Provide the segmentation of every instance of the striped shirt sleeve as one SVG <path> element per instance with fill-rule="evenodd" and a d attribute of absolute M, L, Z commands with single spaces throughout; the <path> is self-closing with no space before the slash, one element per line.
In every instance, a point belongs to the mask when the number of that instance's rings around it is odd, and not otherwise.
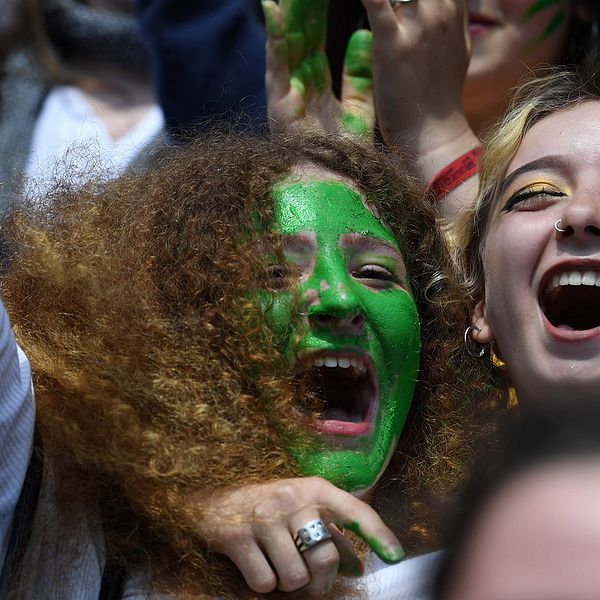
<path fill-rule="evenodd" d="M 30 365 L 25 355 L 17 345 L 5 308 L 0 299 L 0 481 L 0 565 L 3 563 L 10 534 L 12 521 L 16 505 L 18 501 L 32 451 L 35 414 Z"/>

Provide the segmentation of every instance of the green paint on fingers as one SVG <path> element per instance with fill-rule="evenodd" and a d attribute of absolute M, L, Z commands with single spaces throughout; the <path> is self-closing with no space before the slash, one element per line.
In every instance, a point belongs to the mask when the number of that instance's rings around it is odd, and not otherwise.
<path fill-rule="evenodd" d="M 355 114 L 349 111 L 344 111 L 342 115 L 342 127 L 349 133 L 360 136 L 366 136 L 370 134 L 371 130 L 366 121 L 365 117 L 361 115 Z"/>
<path fill-rule="evenodd" d="M 265 28 L 270 38 L 280 38 L 284 36 L 284 31 L 279 18 L 278 8 L 276 4 L 273 0 L 263 0 L 263 2 L 261 3 L 265 20 Z"/>
<path fill-rule="evenodd" d="M 373 57 L 372 52 L 372 35 L 370 31 L 366 30 L 358 30 L 352 34 L 349 41 L 346 49 L 344 63 L 345 71 L 348 75 L 371 80 L 372 78 Z"/>
<path fill-rule="evenodd" d="M 317 91 L 322 91 L 325 87 L 327 78 L 326 75 L 328 69 L 328 65 L 326 55 L 321 52 L 312 55 L 306 58 L 305 62 L 308 66 L 310 70 L 310 75 L 312 82 L 312 84 Z"/>
<path fill-rule="evenodd" d="M 342 526 L 346 529 L 350 530 L 364 540 L 378 557 L 385 562 L 393 564 L 401 561 L 406 557 L 406 553 L 400 545 L 383 545 L 380 541 L 373 537 L 366 536 L 362 530 L 358 522 L 345 522 Z"/>

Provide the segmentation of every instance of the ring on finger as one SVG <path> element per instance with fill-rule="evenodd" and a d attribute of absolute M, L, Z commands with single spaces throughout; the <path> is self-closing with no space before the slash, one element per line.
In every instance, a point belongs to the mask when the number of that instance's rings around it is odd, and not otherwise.
<path fill-rule="evenodd" d="M 318 544 L 331 538 L 332 537 L 321 519 L 315 519 L 307 523 L 297 531 L 293 538 L 298 550 L 302 553 Z"/>
<path fill-rule="evenodd" d="M 392 7 L 393 8 L 400 4 L 403 4 L 413 2 L 417 0 L 389 0 L 389 2 Z"/>

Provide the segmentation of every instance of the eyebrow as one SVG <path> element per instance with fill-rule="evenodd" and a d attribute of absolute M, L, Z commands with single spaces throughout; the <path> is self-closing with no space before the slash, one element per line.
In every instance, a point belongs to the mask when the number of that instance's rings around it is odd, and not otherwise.
<path fill-rule="evenodd" d="M 525 173 L 544 169 L 555 170 L 563 170 L 564 166 L 564 161 L 560 156 L 554 155 L 550 155 L 532 161 L 521 166 L 506 176 L 500 187 L 499 194 L 503 194 L 508 187 L 520 176 Z"/>
<path fill-rule="evenodd" d="M 402 256 L 400 250 L 390 242 L 382 238 L 356 233 L 349 233 L 341 235 L 340 244 L 341 247 L 358 247 L 371 250 L 378 250 L 383 246 L 393 254 Z M 350 235 L 354 236 L 349 238 L 348 237 Z"/>
<path fill-rule="evenodd" d="M 282 244 L 285 250 L 301 249 L 306 246 L 308 246 L 313 249 L 316 248 L 316 241 L 310 234 L 306 233 L 298 233 L 294 234 L 282 234 Z"/>

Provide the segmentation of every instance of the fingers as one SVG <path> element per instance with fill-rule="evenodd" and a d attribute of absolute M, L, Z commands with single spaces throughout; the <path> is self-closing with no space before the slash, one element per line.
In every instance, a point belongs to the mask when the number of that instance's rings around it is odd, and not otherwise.
<path fill-rule="evenodd" d="M 326 593 L 333 585 L 337 576 L 340 562 L 340 556 L 337 548 L 333 541 L 329 539 L 318 543 L 301 553 L 296 549 L 297 553 L 305 563 L 310 572 L 310 579 L 306 588 L 306 592 L 313 597 L 319 597 Z M 302 510 L 294 515 L 290 520 L 290 534 L 293 538 L 299 529 L 315 519 L 319 519 L 320 515 L 312 510 Z"/>
<path fill-rule="evenodd" d="M 258 533 L 259 543 L 268 557 L 276 572 L 278 580 L 278 588 L 283 591 L 289 592 L 305 587 L 311 580 L 311 575 L 307 564 L 298 550 L 289 531 L 286 527 L 279 527 L 275 530 L 267 529 Z"/>
<path fill-rule="evenodd" d="M 336 546 L 340 557 L 339 570 L 339 574 L 349 577 L 361 577 L 364 573 L 364 564 L 358 557 L 355 551 L 354 546 L 350 540 L 344 536 L 334 523 L 328 524 L 328 529 Z"/>
<path fill-rule="evenodd" d="M 400 562 L 406 555 L 395 535 L 384 523 L 374 509 L 364 502 L 324 480 L 320 480 L 320 486 L 314 484 L 315 494 L 321 504 L 321 514 L 327 516 L 326 522 L 333 521 L 338 525 L 353 532 L 363 539 L 378 556 L 386 562 L 391 563 Z"/>
<path fill-rule="evenodd" d="M 351 36 L 346 49 L 342 82 L 342 95 L 341 102 L 343 127 L 350 133 L 361 135 L 372 133 L 375 122 L 375 111 L 373 93 L 372 44 L 372 35 L 370 31 L 364 30 L 358 30 Z"/>
<path fill-rule="evenodd" d="M 388 0 L 361 0 L 366 12 L 371 29 L 376 38 L 384 40 L 397 34 L 397 21 L 395 12 Z"/>
<path fill-rule="evenodd" d="M 270 100 L 275 102 L 286 95 L 290 88 L 290 73 L 288 63 L 288 56 L 287 43 L 284 31 L 283 18 L 279 6 L 272 0 L 263 0 L 262 5 L 265 18 L 265 23 L 267 35 L 266 56 L 266 87 Z"/>
<path fill-rule="evenodd" d="M 327 24 L 327 16 L 328 0 L 303 0 L 305 8 L 304 23 L 304 31 L 305 41 L 304 56 L 308 56 L 315 52 L 324 52 L 325 48 Z"/>
<path fill-rule="evenodd" d="M 293 72 L 300 64 L 305 54 L 305 38 L 304 33 L 305 7 L 304 0 L 281 0 L 280 5 L 281 14 L 283 15 L 283 25 L 287 42 L 289 70 Z"/>
<path fill-rule="evenodd" d="M 258 593 L 268 593 L 272 591 L 276 588 L 278 580 L 276 575 L 260 547 L 255 543 L 248 544 L 238 544 L 230 548 L 227 553 L 228 556 L 241 572 L 249 588 Z"/>

